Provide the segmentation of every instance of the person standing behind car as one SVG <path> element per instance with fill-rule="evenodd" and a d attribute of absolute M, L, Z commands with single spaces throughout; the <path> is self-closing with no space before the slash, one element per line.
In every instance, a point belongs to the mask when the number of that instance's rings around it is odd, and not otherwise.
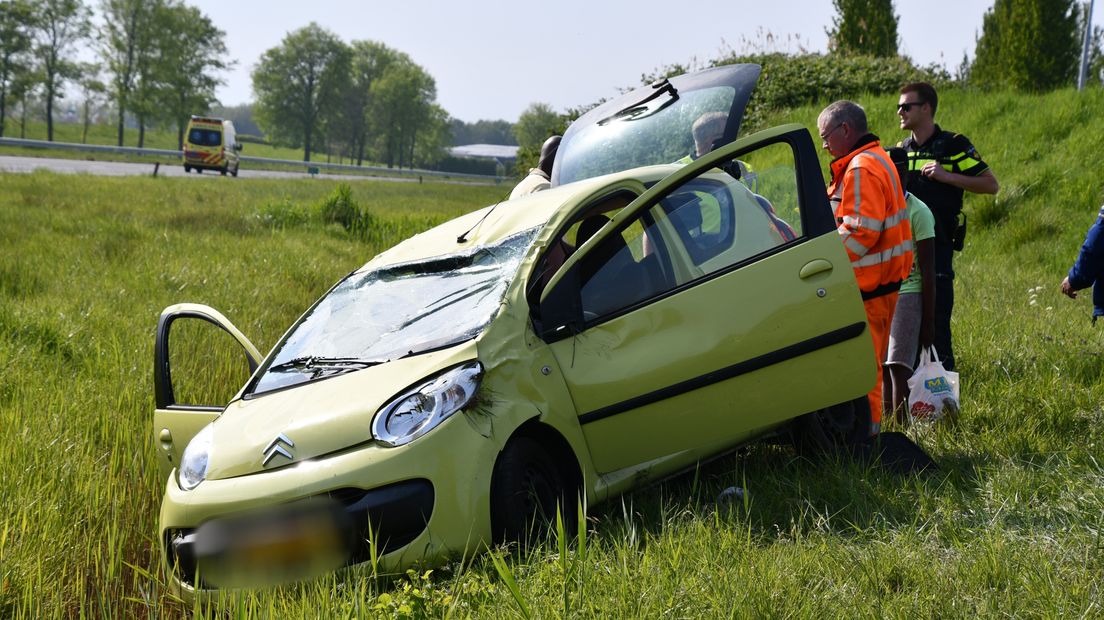
<path fill-rule="evenodd" d="M 832 177 L 828 192 L 836 217 L 838 231 L 851 263 L 862 297 L 874 345 L 876 382 L 868 396 L 872 422 L 871 435 L 880 432 L 882 413 L 882 363 L 886 358 L 890 328 L 900 286 L 912 267 L 912 235 L 901 182 L 890 158 L 875 135 L 868 132 L 866 115 L 862 107 L 852 101 L 836 101 L 820 112 L 817 123 L 823 147 L 835 158 L 830 165 Z"/>
<path fill-rule="evenodd" d="M 1104 315 L 1104 207 L 1101 207 L 1097 220 L 1089 229 L 1077 260 L 1061 284 L 1061 292 L 1072 299 L 1077 298 L 1077 291 L 1093 285 L 1093 300 L 1094 308 L 1092 321 L 1095 326 L 1097 318 Z"/>
<path fill-rule="evenodd" d="M 883 382 L 886 410 L 895 412 L 898 422 L 905 423 L 908 419 L 909 379 L 913 373 L 919 351 L 933 345 L 935 304 L 934 217 L 928 207 L 914 195 L 906 191 L 905 198 L 912 233 L 914 261 L 910 274 L 901 286 L 891 325 L 887 357 L 885 363 L 888 381 Z M 907 178 L 908 154 L 903 148 L 895 147 L 887 150 L 900 178 Z"/>
<path fill-rule="evenodd" d="M 509 197 L 510 200 L 550 188 L 550 177 L 555 157 L 562 137 L 558 135 L 553 135 L 546 140 L 542 146 L 538 167 L 530 169 L 526 177 L 522 179 L 512 191 Z"/>
<path fill-rule="evenodd" d="M 982 194 L 996 194 L 999 188 L 997 179 L 966 136 L 945 131 L 933 122 L 939 101 L 935 89 L 927 82 L 914 82 L 901 87 L 898 108 L 901 129 L 910 130 L 912 134 L 897 145 L 909 151 L 909 171 L 906 188 L 927 205 L 935 217 L 936 307 L 934 345 L 946 370 L 953 371 L 955 366 L 951 330 L 951 317 L 954 301 L 954 285 L 953 254 L 963 248 L 966 227 L 964 214 L 960 225 L 964 191 Z"/>

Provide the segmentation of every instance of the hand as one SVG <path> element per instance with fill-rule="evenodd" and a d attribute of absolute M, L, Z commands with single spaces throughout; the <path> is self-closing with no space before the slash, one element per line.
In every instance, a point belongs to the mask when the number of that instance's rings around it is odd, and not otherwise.
<path fill-rule="evenodd" d="M 932 161 L 924 165 L 920 171 L 923 176 L 939 182 L 947 182 L 949 174 L 938 162 Z"/>
<path fill-rule="evenodd" d="M 1068 276 L 1062 281 L 1060 286 L 1061 292 L 1067 296 L 1072 299 L 1077 299 L 1077 291 L 1071 287 Z"/>

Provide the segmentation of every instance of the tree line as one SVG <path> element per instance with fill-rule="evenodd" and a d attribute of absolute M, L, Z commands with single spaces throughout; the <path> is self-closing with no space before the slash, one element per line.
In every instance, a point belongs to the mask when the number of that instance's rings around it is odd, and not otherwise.
<path fill-rule="evenodd" d="M 31 98 L 37 95 L 43 102 L 48 141 L 54 139 L 55 106 L 69 86 L 77 86 L 82 96 L 86 131 L 91 103 L 101 97 L 111 103 L 117 113 L 117 145 L 123 145 L 128 114 L 136 120 L 139 132 L 138 147 L 144 146 L 146 128 L 156 125 L 175 126 L 179 146 L 190 114 L 208 109 L 215 100 L 214 91 L 221 82 L 217 74 L 233 64 L 227 58 L 225 35 L 204 13 L 180 0 L 101 0 L 98 7 L 103 24 L 93 25 L 91 9 L 79 0 L 0 0 L 0 137 L 12 102 L 19 102 L 25 113 Z M 100 62 L 84 63 L 77 61 L 77 52 L 84 48 L 93 48 Z"/>
<path fill-rule="evenodd" d="M 288 34 L 279 45 L 264 52 L 252 73 L 252 81 L 255 98 L 254 113 L 258 124 L 271 140 L 304 149 L 304 161 L 308 161 L 321 143 L 329 153 L 343 155 L 360 165 L 366 159 L 383 163 L 390 167 L 409 167 L 430 165 L 441 159 L 451 141 L 449 116 L 436 102 L 436 84 L 434 78 L 406 54 L 375 41 L 363 40 L 347 43 L 314 22 Z"/>

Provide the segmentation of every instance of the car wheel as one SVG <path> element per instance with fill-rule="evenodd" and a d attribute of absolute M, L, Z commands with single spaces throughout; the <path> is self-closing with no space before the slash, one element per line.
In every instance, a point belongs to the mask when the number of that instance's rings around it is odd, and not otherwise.
<path fill-rule="evenodd" d="M 232 172 L 232 177 L 237 178 L 240 166 L 240 164 L 236 166 L 235 166 Z"/>
<path fill-rule="evenodd" d="M 185 165 L 184 168 L 184 170 L 186 174 L 191 172 L 191 166 Z"/>
<path fill-rule="evenodd" d="M 220 169 L 220 173 L 222 176 L 226 176 L 228 172 L 228 167 L 224 167 Z"/>
<path fill-rule="evenodd" d="M 565 532 L 574 533 L 577 516 L 576 500 L 562 471 L 541 444 L 533 438 L 522 436 L 511 439 L 501 453 L 495 465 L 491 488 L 491 516 L 493 540 L 496 544 L 516 542 L 525 547 L 542 539 L 555 523 L 557 509 L 562 507 Z"/>
<path fill-rule="evenodd" d="M 865 395 L 860 398 L 806 414 L 796 419 L 793 424 L 791 431 L 792 442 L 799 453 L 808 456 L 822 455 L 861 444 L 869 437 L 871 421 L 869 402 Z"/>

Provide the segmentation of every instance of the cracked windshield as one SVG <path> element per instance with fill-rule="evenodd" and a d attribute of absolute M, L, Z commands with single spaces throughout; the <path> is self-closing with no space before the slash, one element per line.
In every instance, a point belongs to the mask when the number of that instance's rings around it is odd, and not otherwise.
<path fill-rule="evenodd" d="M 304 316 L 278 348 L 278 352 L 252 391 L 261 393 L 459 343 L 477 336 L 492 318 L 539 227 L 509 237 L 497 243 L 458 253 L 351 274 Z"/>

